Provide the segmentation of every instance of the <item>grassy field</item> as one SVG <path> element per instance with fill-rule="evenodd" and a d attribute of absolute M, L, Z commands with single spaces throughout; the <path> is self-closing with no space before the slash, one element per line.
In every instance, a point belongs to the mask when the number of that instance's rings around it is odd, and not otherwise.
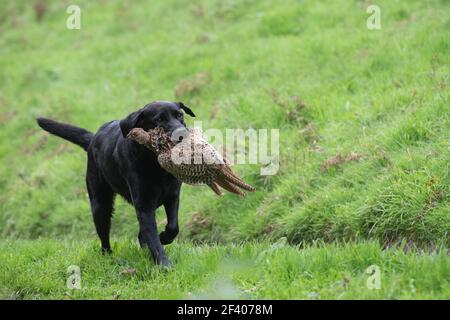
<path fill-rule="evenodd" d="M 448 299 L 450 295 L 450 258 L 446 251 L 424 254 L 417 251 L 404 252 L 398 249 L 383 249 L 375 242 L 365 242 L 357 244 L 333 245 L 318 244 L 300 249 L 279 242 L 271 245 L 264 243 L 248 243 L 241 245 L 221 245 L 217 246 L 182 244 L 177 244 L 167 247 L 175 267 L 166 272 L 157 269 L 149 261 L 148 257 L 135 242 L 127 240 L 117 240 L 114 245 L 115 253 L 111 256 L 102 256 L 98 249 L 98 243 L 85 241 L 74 243 L 48 240 L 22 241 L 0 244 L 0 280 L 7 289 L 0 293 L 3 298 L 52 299 L 127 299 L 131 298 L 146 299 L 360 299 Z M 67 277 L 66 269 L 71 265 L 78 265 L 82 271 L 80 290 L 69 290 L 66 285 Z M 380 267 L 380 289 L 374 289 L 366 284 L 370 274 L 365 271 L 372 265 Z"/>
<path fill-rule="evenodd" d="M 450 2 L 443 0 L 411 1 L 376 1 L 381 9 L 381 30 L 367 30 L 367 1 L 232 1 L 77 1 L 81 8 L 81 30 L 66 29 L 68 1 L 0 1 L 0 289 L 5 298 L 181 298 L 230 295 L 234 297 L 285 298 L 450 298 L 449 262 L 450 228 L 450 118 Z M 153 268 L 135 243 L 138 229 L 134 209 L 118 198 L 113 223 L 116 251 L 110 258 L 101 256 L 90 213 L 84 180 L 86 154 L 79 148 L 45 133 L 34 124 L 36 116 L 47 116 L 95 131 L 103 122 L 121 118 L 152 100 L 177 100 L 189 104 L 205 128 L 273 128 L 280 130 L 280 171 L 274 176 L 260 176 L 258 165 L 239 165 L 234 169 L 259 190 L 243 200 L 228 194 L 220 200 L 209 189 L 183 186 L 180 211 L 181 229 L 177 242 L 166 249 L 175 266 L 166 275 Z M 83 290 L 66 291 L 65 282 L 67 266 L 75 264 L 82 268 Z M 382 271 L 382 290 L 367 290 L 365 269 L 375 263 Z M 255 264 L 255 256 L 270 250 L 269 256 Z M 163 211 L 158 212 L 160 227 L 166 222 Z M 126 267 L 137 270 L 136 274 L 121 274 Z M 287 239 L 287 245 L 271 247 L 281 239 Z"/>

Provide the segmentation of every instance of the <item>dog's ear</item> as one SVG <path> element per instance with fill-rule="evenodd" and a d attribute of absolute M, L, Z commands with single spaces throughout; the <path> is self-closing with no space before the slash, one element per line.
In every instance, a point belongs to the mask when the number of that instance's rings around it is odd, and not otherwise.
<path fill-rule="evenodd" d="M 126 138 L 129 132 L 134 128 L 135 128 L 143 113 L 142 109 L 132 113 L 125 118 L 121 120 L 119 124 L 123 137 Z"/>
<path fill-rule="evenodd" d="M 195 117 L 195 115 L 192 110 L 181 102 L 178 102 L 177 105 L 189 115 L 193 117 Z"/>

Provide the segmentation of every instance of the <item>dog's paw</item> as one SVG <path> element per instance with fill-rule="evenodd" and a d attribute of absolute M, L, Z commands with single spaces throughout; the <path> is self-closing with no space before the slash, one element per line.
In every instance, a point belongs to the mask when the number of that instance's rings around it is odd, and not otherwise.
<path fill-rule="evenodd" d="M 166 245 L 170 244 L 174 241 L 175 237 L 169 237 L 165 231 L 164 231 L 162 232 L 161 232 L 159 236 L 160 238 L 161 244 Z"/>
<path fill-rule="evenodd" d="M 173 265 L 172 261 L 166 258 L 161 261 L 160 267 L 161 269 L 164 273 L 168 273 L 173 267 Z"/>
<path fill-rule="evenodd" d="M 163 245 L 167 245 L 172 243 L 176 237 L 178 235 L 179 231 L 178 227 L 174 228 L 166 227 L 166 229 L 160 233 L 159 238 L 160 236 L 160 240 Z"/>
<path fill-rule="evenodd" d="M 108 255 L 112 254 L 112 252 L 111 248 L 106 248 L 102 247 L 101 249 L 101 253 L 104 255 Z"/>

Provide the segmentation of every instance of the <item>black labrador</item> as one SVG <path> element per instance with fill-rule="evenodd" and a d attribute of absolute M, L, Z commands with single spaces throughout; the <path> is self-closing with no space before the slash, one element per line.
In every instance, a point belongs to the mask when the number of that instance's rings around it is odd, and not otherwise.
<path fill-rule="evenodd" d="M 178 213 L 181 182 L 160 167 L 154 154 L 143 146 L 127 138 L 127 134 L 134 128 L 152 129 L 158 126 L 163 128 L 170 136 L 176 129 L 185 128 L 182 109 L 188 115 L 195 117 L 191 109 L 180 102 L 176 103 L 172 102 L 158 101 L 147 104 L 141 109 L 128 115 L 124 120 L 107 122 L 94 134 L 84 129 L 43 118 L 37 118 L 39 126 L 50 133 L 65 139 L 80 146 L 88 152 L 86 180 L 93 218 L 98 235 L 101 241 L 102 252 L 111 252 L 109 236 L 115 195 L 119 194 L 135 207 L 139 225 L 139 232 L 138 237 L 141 247 L 148 248 L 155 263 L 168 266 L 168 261 L 162 245 L 170 244 L 178 234 Z M 155 212 L 160 205 L 164 205 L 167 217 L 167 224 L 164 231 L 158 235 Z"/>

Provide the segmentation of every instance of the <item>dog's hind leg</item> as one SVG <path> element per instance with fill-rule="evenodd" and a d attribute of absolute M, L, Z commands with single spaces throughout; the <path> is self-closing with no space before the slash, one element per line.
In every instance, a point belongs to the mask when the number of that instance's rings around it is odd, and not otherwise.
<path fill-rule="evenodd" d="M 86 180 L 93 218 L 96 230 L 101 242 L 101 248 L 103 253 L 111 253 L 110 240 L 109 238 L 110 234 L 111 220 L 113 211 L 114 193 L 98 171 L 93 160 L 89 156 L 88 163 L 88 167 Z"/>

